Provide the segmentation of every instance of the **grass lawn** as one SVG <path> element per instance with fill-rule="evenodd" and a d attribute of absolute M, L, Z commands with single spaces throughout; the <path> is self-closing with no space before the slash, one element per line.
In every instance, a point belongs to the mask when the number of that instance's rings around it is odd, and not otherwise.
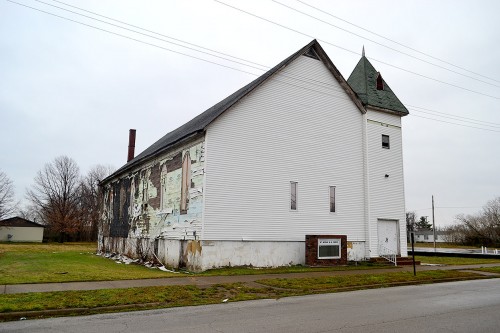
<path fill-rule="evenodd" d="M 138 265 L 117 264 L 112 260 L 95 255 L 97 247 L 95 243 L 66 243 L 62 244 L 54 243 L 23 244 L 15 243 L 0 243 L 0 284 L 42 283 L 55 282 L 94 281 L 158 278 L 187 276 L 183 274 L 176 274 L 148 268 Z M 394 268 L 390 266 L 381 266 L 368 263 L 358 265 L 320 268 L 310 268 L 302 266 L 257 269 L 249 267 L 239 267 L 216 269 L 200 273 L 189 273 L 201 276 L 226 275 L 244 275 L 322 271 L 381 268 L 381 267 Z"/>
<path fill-rule="evenodd" d="M 127 310 L 150 308 L 158 308 L 219 303 L 226 299 L 230 302 L 255 299 L 270 298 L 276 298 L 317 293 L 342 291 L 342 288 L 361 289 L 366 288 L 385 287 L 395 282 L 431 283 L 436 280 L 449 279 L 463 279 L 484 278 L 472 273 L 467 273 L 455 271 L 427 271 L 419 272 L 415 278 L 412 273 L 402 272 L 391 272 L 373 275 L 354 275 L 331 277 L 288 279 L 268 279 L 258 281 L 263 287 L 250 287 L 240 283 L 214 285 L 207 288 L 202 288 L 195 286 L 177 286 L 151 287 L 81 291 L 10 294 L 0 295 L 0 313 L 6 313 L 18 311 L 29 311 L 80 308 L 89 308 L 84 313 L 90 313 L 112 311 L 119 311 L 124 309 L 96 309 L 100 307 L 131 305 Z"/>
<path fill-rule="evenodd" d="M 50 243 L 28 244 L 0 243 L 0 284 L 38 283 L 55 282 L 86 281 L 112 280 L 154 278 L 180 275 L 146 268 L 142 266 L 118 264 L 111 260 L 95 255 L 97 247 L 95 243 Z"/>
<path fill-rule="evenodd" d="M 500 259 L 494 259 L 472 258 L 455 257 L 421 256 L 415 256 L 415 260 L 421 261 L 422 264 L 426 263 L 429 264 L 433 264 L 456 265 L 464 265 L 483 264 L 496 263 L 500 263 Z"/>
<path fill-rule="evenodd" d="M 0 284 L 38 283 L 84 281 L 96 281 L 174 277 L 186 276 L 186 274 L 178 274 L 161 271 L 157 269 L 151 269 L 138 265 L 117 264 L 112 260 L 95 255 L 96 243 L 46 243 L 31 244 L 0 243 Z M 395 266 L 382 266 L 369 263 L 362 263 L 357 265 L 331 267 L 313 268 L 298 266 L 259 269 L 248 267 L 239 267 L 215 269 L 200 273 L 189 273 L 199 276 L 272 274 L 323 271 L 353 270 L 379 268 L 393 269 Z M 425 263 L 435 263 L 452 265 L 467 264 L 498 263 L 500 260 L 488 259 L 476 259 L 418 256 L 417 259 Z"/>

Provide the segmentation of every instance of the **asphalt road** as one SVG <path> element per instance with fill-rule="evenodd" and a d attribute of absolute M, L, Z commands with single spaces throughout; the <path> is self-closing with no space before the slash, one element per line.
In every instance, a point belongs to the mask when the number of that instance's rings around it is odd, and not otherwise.
<path fill-rule="evenodd" d="M 0 332 L 69 332 L 73 333 L 90 332 L 220 332 L 371 332 L 500 332 L 500 279 L 490 279 L 368 290 L 331 294 L 314 295 L 279 299 L 229 303 L 206 306 L 190 307 L 78 317 L 73 317 L 0 323 Z"/>

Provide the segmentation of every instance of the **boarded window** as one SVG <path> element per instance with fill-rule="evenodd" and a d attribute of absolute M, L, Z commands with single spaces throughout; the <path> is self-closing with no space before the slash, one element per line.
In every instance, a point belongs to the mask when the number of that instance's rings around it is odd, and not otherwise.
<path fill-rule="evenodd" d="M 290 188 L 290 209 L 293 210 L 297 210 L 297 187 L 298 183 L 296 182 L 290 182 L 291 187 Z"/>
<path fill-rule="evenodd" d="M 382 135 L 382 148 L 390 149 L 388 148 L 390 148 L 390 144 L 389 135 Z"/>
<path fill-rule="evenodd" d="M 160 209 L 163 210 L 167 208 L 167 199 L 168 201 L 167 192 L 167 169 L 166 165 L 163 165 L 161 170 L 160 177 L 161 190 L 160 193 Z"/>
<path fill-rule="evenodd" d="M 330 186 L 329 193 L 329 202 L 330 212 L 335 212 L 336 210 L 335 196 L 336 188 L 335 186 Z"/>
<path fill-rule="evenodd" d="M 189 191 L 191 183 L 191 161 L 190 157 L 189 150 L 187 150 L 184 155 L 182 166 L 182 174 L 181 195 L 181 199 L 180 208 L 181 214 L 187 213 L 189 198 Z"/>

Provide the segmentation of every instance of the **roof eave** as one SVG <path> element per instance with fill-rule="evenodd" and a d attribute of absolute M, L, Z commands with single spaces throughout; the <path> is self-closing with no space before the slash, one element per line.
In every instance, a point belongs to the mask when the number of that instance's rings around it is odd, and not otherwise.
<path fill-rule="evenodd" d="M 409 113 L 408 111 L 404 112 L 398 111 L 380 107 L 375 106 L 367 104 L 366 107 L 371 109 L 375 111 L 378 111 L 393 114 L 403 117 L 409 115 Z"/>
<path fill-rule="evenodd" d="M 199 135 L 205 130 L 197 131 L 189 135 L 185 136 L 180 139 L 173 142 L 167 146 L 162 147 L 159 149 L 137 160 L 132 163 L 125 165 L 109 176 L 99 182 L 99 186 L 103 186 L 114 179 L 119 177 L 135 168 L 138 165 L 142 163 L 146 163 L 154 159 L 157 154 L 160 154 L 168 150 L 177 145 L 181 145 Z"/>
<path fill-rule="evenodd" d="M 355 104 L 358 109 L 364 114 L 367 112 L 365 107 L 357 94 L 351 87 L 347 82 L 347 81 L 333 63 L 328 56 L 319 43 L 316 42 L 314 45 L 315 50 L 323 62 L 333 75 L 337 81 Z"/>

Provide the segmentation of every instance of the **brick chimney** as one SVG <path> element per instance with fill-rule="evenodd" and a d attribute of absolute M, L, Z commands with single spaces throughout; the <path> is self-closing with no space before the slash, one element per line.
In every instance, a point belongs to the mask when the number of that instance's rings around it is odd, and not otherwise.
<path fill-rule="evenodd" d="M 129 140 L 128 153 L 127 162 L 128 162 L 134 158 L 135 148 L 136 130 L 134 129 L 130 129 L 129 132 Z"/>

